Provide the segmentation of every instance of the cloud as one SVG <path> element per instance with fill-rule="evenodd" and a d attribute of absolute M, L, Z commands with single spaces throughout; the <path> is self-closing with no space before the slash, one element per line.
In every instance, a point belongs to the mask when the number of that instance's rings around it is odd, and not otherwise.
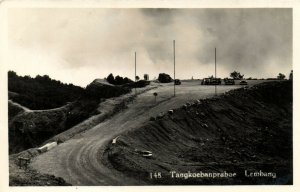
<path fill-rule="evenodd" d="M 159 72 L 173 73 L 173 40 L 176 39 L 176 70 L 179 78 L 202 78 L 214 73 L 214 48 L 217 47 L 218 76 L 228 76 L 229 72 L 237 70 L 249 77 L 275 77 L 279 72 L 288 73 L 292 67 L 292 9 L 82 9 L 43 9 L 10 9 L 8 21 L 9 44 L 11 48 L 10 67 L 20 74 L 28 73 L 33 76 L 39 73 L 44 72 L 59 80 L 84 86 L 96 78 L 102 78 L 111 73 L 134 78 L 134 52 L 137 51 L 138 75 L 149 74 L 150 78 L 157 77 Z M 34 64 L 38 55 L 40 56 L 40 63 L 37 69 Z M 24 66 L 29 66 L 29 70 L 24 70 Z M 63 75 L 73 73 L 73 76 Z"/>

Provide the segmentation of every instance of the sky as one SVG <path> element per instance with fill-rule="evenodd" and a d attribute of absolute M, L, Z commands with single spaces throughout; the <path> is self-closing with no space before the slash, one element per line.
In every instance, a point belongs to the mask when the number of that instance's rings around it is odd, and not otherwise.
<path fill-rule="evenodd" d="M 20 75 L 29 75 L 33 78 L 37 75 L 48 75 L 52 78 L 67 83 L 71 83 L 84 87 L 97 78 L 103 78 L 110 74 L 126 76 L 134 80 L 134 53 L 137 52 L 137 75 L 141 77 L 145 74 L 149 74 L 150 79 L 157 78 L 159 73 L 167 73 L 173 76 L 173 40 L 176 40 L 176 78 L 185 79 L 195 79 L 207 77 L 214 74 L 215 55 L 215 47 L 217 51 L 217 77 L 228 77 L 231 71 L 237 70 L 246 77 L 261 78 L 275 77 L 280 73 L 284 73 L 287 77 L 292 68 L 292 45 L 293 41 L 292 26 L 292 9 L 180 9 L 138 9 L 126 8 L 120 9 L 98 8 L 13 8 L 8 10 L 8 68 Z"/>

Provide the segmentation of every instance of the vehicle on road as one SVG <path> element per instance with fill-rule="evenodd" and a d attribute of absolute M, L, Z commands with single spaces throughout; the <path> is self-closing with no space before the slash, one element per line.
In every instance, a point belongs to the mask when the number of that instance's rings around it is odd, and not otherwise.
<path fill-rule="evenodd" d="M 179 79 L 175 79 L 174 83 L 175 81 L 175 85 L 181 85 L 181 81 Z"/>
<path fill-rule="evenodd" d="M 221 83 L 221 78 L 204 78 L 201 83 L 201 85 L 220 85 Z"/>
<path fill-rule="evenodd" d="M 151 157 L 152 156 L 152 152 L 150 151 L 141 151 L 141 155 L 144 157 Z"/>
<path fill-rule="evenodd" d="M 152 157 L 152 152 L 151 151 L 143 150 L 135 149 L 135 153 L 144 157 Z"/>
<path fill-rule="evenodd" d="M 225 85 L 235 85 L 235 83 L 234 79 L 230 79 L 226 78 L 224 80 Z"/>
<path fill-rule="evenodd" d="M 238 84 L 243 85 L 248 85 L 247 81 L 243 81 L 245 80 L 239 82 L 241 83 Z"/>

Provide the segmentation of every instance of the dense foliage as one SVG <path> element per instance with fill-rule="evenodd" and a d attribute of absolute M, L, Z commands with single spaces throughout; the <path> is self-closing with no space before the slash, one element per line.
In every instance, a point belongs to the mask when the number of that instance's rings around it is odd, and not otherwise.
<path fill-rule="evenodd" d="M 132 80 L 126 77 L 124 77 L 124 78 L 118 75 L 115 78 L 111 72 L 106 79 L 108 83 L 109 82 L 110 84 L 117 85 L 122 85 L 130 83 L 134 82 Z"/>
<path fill-rule="evenodd" d="M 158 78 L 159 82 L 164 83 L 168 83 L 172 81 L 172 77 L 171 79 L 170 75 L 164 73 L 160 73 Z"/>
<path fill-rule="evenodd" d="M 232 71 L 234 72 L 230 73 L 230 77 L 236 80 L 238 80 L 243 79 L 244 75 L 243 76 L 240 72 L 236 71 Z"/>
<path fill-rule="evenodd" d="M 277 77 L 277 79 L 281 80 L 285 79 L 285 75 L 281 73 L 279 73 Z"/>
<path fill-rule="evenodd" d="M 106 98 L 117 97 L 123 94 L 130 92 L 130 88 L 119 86 L 113 86 L 101 84 L 94 83 L 90 83 L 86 88 L 85 92 L 85 96 L 86 98 L 95 99 Z"/>
<path fill-rule="evenodd" d="M 83 88 L 76 86 L 72 84 L 65 84 L 59 81 L 52 79 L 47 75 L 42 76 L 38 75 L 34 78 L 27 76 L 22 77 L 17 75 L 14 71 L 8 71 L 8 91 L 16 93 L 9 97 L 16 102 L 31 109 L 47 109 L 59 107 L 67 103 L 75 100 L 83 94 L 84 90 Z"/>

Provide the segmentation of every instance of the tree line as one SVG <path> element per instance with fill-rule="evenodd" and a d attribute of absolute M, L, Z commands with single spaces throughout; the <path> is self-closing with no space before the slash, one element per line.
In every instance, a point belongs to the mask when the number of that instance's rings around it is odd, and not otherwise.
<path fill-rule="evenodd" d="M 31 109 L 47 109 L 59 107 L 69 102 L 73 101 L 82 96 L 84 89 L 78 86 L 71 84 L 66 84 L 56 80 L 52 79 L 47 75 L 42 76 L 38 75 L 34 78 L 27 76 L 22 77 L 17 75 L 17 73 L 13 71 L 8 71 L 8 91 L 16 93 L 9 97 L 12 100 Z"/>

